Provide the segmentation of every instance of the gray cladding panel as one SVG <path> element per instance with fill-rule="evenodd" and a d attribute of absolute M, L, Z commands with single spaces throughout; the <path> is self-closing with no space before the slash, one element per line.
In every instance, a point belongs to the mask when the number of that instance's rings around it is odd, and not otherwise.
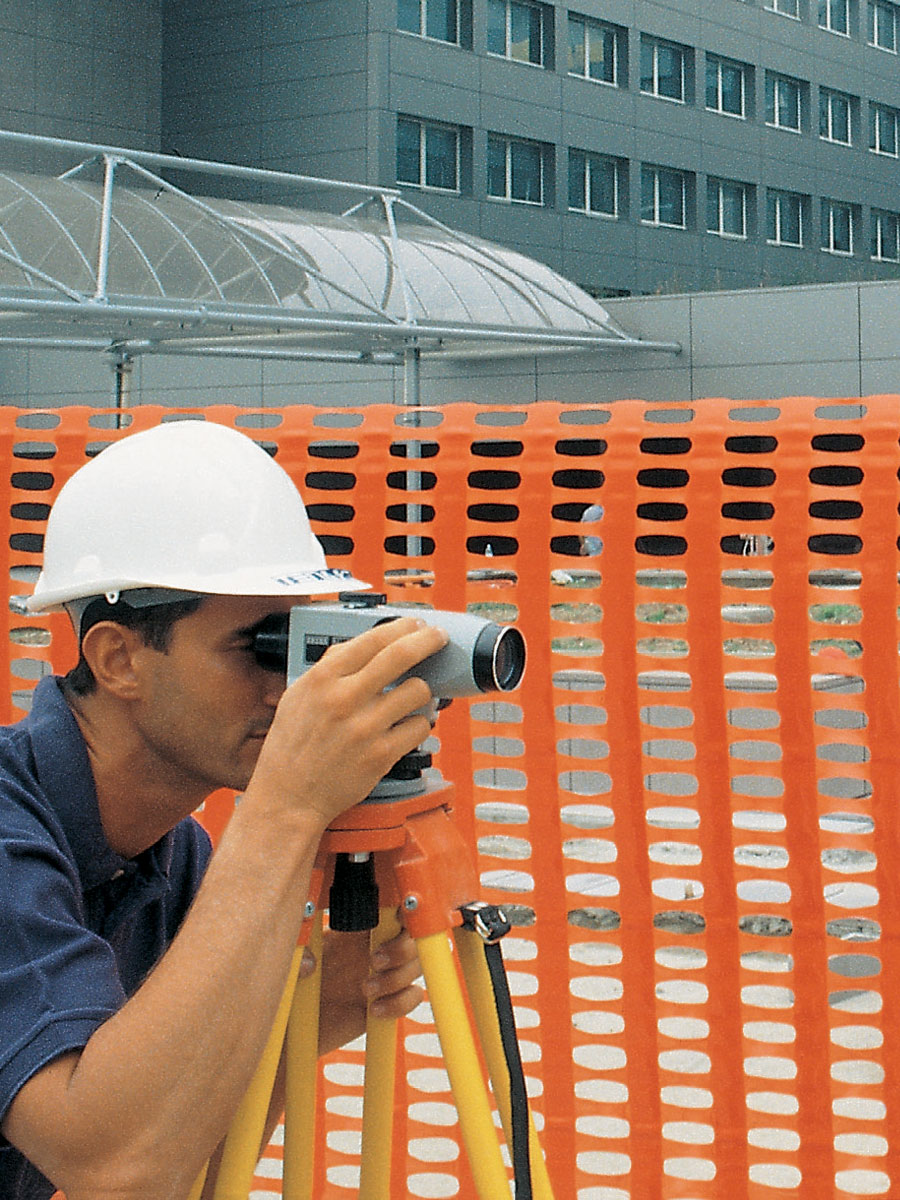
<path fill-rule="evenodd" d="M 692 325 L 696 360 L 706 366 L 755 362 L 777 364 L 855 361 L 858 350 L 857 289 L 848 288 L 831 291 L 827 306 L 817 289 L 797 289 L 744 294 L 698 295 L 692 299 Z"/>

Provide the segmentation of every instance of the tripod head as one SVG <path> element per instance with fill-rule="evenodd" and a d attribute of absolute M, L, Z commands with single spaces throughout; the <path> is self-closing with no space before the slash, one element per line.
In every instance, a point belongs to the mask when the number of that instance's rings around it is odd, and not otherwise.
<path fill-rule="evenodd" d="M 374 855 L 370 850 L 338 851 L 335 856 L 333 879 L 329 894 L 329 924 L 333 930 L 351 932 L 374 929 L 379 922 L 379 890 L 376 880 Z M 432 755 L 421 746 L 402 757 L 353 811 L 359 815 L 365 810 L 375 806 L 382 810 L 380 816 L 384 818 L 384 808 L 397 807 L 402 802 L 425 796 L 428 791 L 439 789 L 443 783 L 441 776 L 432 766 Z"/>

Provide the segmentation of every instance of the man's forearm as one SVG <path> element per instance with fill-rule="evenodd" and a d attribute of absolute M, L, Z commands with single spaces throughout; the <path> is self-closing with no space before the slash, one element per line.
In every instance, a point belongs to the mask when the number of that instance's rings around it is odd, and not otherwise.
<path fill-rule="evenodd" d="M 25 1085 L 10 1110 L 3 1133 L 74 1200 L 173 1197 L 186 1195 L 198 1171 L 220 1141 L 257 1065 L 282 991 L 299 929 L 321 827 L 298 816 L 288 821 L 252 811 L 246 800 L 237 810 L 179 935 L 145 983 L 120 1011 L 99 1029 L 79 1056 L 67 1056 Z"/>

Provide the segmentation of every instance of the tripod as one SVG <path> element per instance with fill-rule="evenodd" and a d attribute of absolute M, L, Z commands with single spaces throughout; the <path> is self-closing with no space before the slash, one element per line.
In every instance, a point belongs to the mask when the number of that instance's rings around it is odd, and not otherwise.
<path fill-rule="evenodd" d="M 511 1192 L 493 1119 L 491 1103 L 466 1005 L 467 993 L 514 1170 L 516 1200 L 553 1200 L 552 1189 L 528 1107 L 498 940 L 510 927 L 499 909 L 473 900 L 478 883 L 468 850 L 449 814 L 454 788 L 428 767 L 429 757 L 418 752 L 406 756 L 366 799 L 329 827 L 320 849 L 300 940 L 266 1049 L 226 1140 L 213 1200 L 247 1200 L 262 1141 L 266 1116 L 282 1050 L 286 1058 L 286 1084 L 283 1200 L 313 1200 L 320 968 L 298 983 L 299 964 L 306 943 L 321 963 L 323 897 L 328 879 L 330 928 L 346 931 L 372 930 L 372 948 L 396 934 L 402 924 L 414 938 L 458 1116 L 460 1131 L 479 1200 L 501 1200 Z M 368 1015 L 359 1200 L 393 1200 L 404 1192 L 390 1178 L 397 1022 Z M 190 1200 L 200 1200 L 206 1171 L 192 1189 Z M 448 937 L 451 931 L 465 990 L 460 982 Z"/>

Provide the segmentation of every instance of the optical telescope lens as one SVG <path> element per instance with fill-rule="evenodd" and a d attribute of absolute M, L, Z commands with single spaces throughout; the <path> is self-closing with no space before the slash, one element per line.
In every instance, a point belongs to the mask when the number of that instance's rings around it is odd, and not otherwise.
<path fill-rule="evenodd" d="M 517 629 L 489 624 L 478 636 L 474 649 L 472 666 L 475 682 L 482 691 L 509 691 L 517 687 L 523 675 L 525 664 L 525 644 L 522 636 Z"/>
<path fill-rule="evenodd" d="M 515 689 L 521 680 L 525 664 L 525 644 L 522 636 L 516 628 L 506 627 L 501 630 L 495 646 L 493 674 L 498 690 L 505 691 Z"/>

